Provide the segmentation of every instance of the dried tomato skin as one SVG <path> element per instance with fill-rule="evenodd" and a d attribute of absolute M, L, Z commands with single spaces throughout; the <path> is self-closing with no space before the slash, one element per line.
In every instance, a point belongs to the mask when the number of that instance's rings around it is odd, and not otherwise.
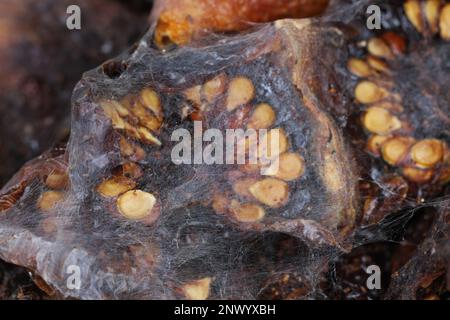
<path fill-rule="evenodd" d="M 44 240 L 61 249 L 59 254 L 50 259 L 55 267 L 53 276 L 46 279 L 50 286 L 63 294 L 67 293 L 63 283 L 57 280 L 58 266 L 64 265 L 81 254 L 93 263 L 94 276 L 85 280 L 95 282 L 108 271 L 118 278 L 125 277 L 144 298 L 198 296 L 220 297 L 218 291 L 207 291 L 202 285 L 197 289 L 197 280 L 212 279 L 211 288 L 226 279 L 216 271 L 241 254 L 239 239 L 254 238 L 264 242 L 265 235 L 287 234 L 319 248 L 324 247 L 343 250 L 344 241 L 355 225 L 356 200 L 353 193 L 356 189 L 351 159 L 343 160 L 348 154 L 339 131 L 330 117 L 308 96 L 299 97 L 298 91 L 303 89 L 295 62 L 295 41 L 288 35 L 297 33 L 302 26 L 286 20 L 285 24 L 262 26 L 247 38 L 233 37 L 212 47 L 183 50 L 167 55 L 142 44 L 131 55 L 118 58 L 111 66 L 124 66 L 116 76 L 103 66 L 87 73 L 74 92 L 73 125 L 67 149 L 58 154 L 49 154 L 26 166 L 6 188 L 5 193 L 16 183 L 25 183 L 28 189 L 2 214 L 1 221 L 16 220 L 14 228 L 33 231 L 31 239 Z M 171 134 L 176 129 L 184 129 L 193 134 L 194 124 L 180 105 L 202 114 L 204 129 L 215 128 L 224 132 L 228 127 L 245 128 L 251 116 L 267 119 L 269 137 L 279 136 L 282 148 L 268 153 L 271 157 L 286 155 L 283 159 L 298 166 L 294 173 L 287 166 L 279 177 L 249 171 L 239 164 L 229 165 L 176 165 L 171 158 L 172 147 Z M 268 273 L 274 271 L 271 243 L 267 243 L 268 248 L 261 251 L 261 265 L 255 265 L 251 257 L 244 256 L 250 269 Z M 24 244 L 24 259 L 2 247 L 2 255 L 41 273 L 34 255 L 28 252 L 27 239 L 20 239 Z M 234 191 L 233 184 L 243 176 L 254 176 L 256 181 L 249 186 L 247 201 Z M 93 286 L 80 292 L 80 297 L 107 298 L 114 294 L 106 288 Z M 201 261 L 186 254 L 193 245 L 218 265 L 211 270 Z M 198 85 L 202 87 L 199 106 L 185 98 L 186 89 Z M 48 176 L 53 172 L 65 172 L 70 179 L 63 189 L 59 183 L 49 183 Z M 220 194 L 229 194 L 223 212 L 217 211 L 211 199 Z M 77 250 L 73 251 L 57 240 L 61 229 L 70 230 L 63 243 L 77 243 Z M 255 283 L 248 283 L 254 295 L 267 279 L 262 277 Z M 138 274 L 131 271 L 139 266 L 139 261 L 155 262 L 149 269 L 140 268 Z M 230 269 L 228 282 L 238 283 L 242 275 Z M 151 253 L 144 258 L 136 256 L 136 245 Z M 24 221 L 19 213 L 26 206 L 31 219 Z M 115 298 L 129 297 L 129 291 L 114 291 Z M 170 285 L 181 281 L 187 285 L 184 291 Z M 215 243 L 223 237 L 234 238 L 232 242 Z M 264 155 L 261 140 L 257 149 L 259 157 Z M 263 103 L 267 104 L 257 115 L 253 111 Z M 13 230 L 6 226 L 0 233 L 4 236 Z M 221 252 L 234 252 L 230 256 L 220 257 Z M 166 281 L 169 291 L 157 284 Z M 241 53 L 230 58 L 229 51 Z M 246 298 L 246 292 L 235 293 Z M 175 267 L 162 268 L 163 264 Z"/>

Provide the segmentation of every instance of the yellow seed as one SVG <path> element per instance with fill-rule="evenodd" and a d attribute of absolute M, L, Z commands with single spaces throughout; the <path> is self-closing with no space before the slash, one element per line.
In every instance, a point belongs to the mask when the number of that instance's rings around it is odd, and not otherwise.
<path fill-rule="evenodd" d="M 441 1 L 439 0 L 427 0 L 425 3 L 424 11 L 427 22 L 430 29 L 433 34 L 437 33 L 438 29 L 439 19 L 439 13 Z"/>
<path fill-rule="evenodd" d="M 156 133 L 158 133 L 161 127 L 162 123 L 162 121 L 156 117 L 154 116 L 146 116 L 146 117 L 140 120 L 140 123 L 148 129 Z"/>
<path fill-rule="evenodd" d="M 104 197 L 115 197 L 121 194 L 134 188 L 136 184 L 133 180 L 122 176 L 118 176 L 105 180 L 97 186 L 96 190 Z"/>
<path fill-rule="evenodd" d="M 269 130 L 265 136 L 261 137 L 258 147 L 258 155 L 260 159 L 271 159 L 278 156 L 283 153 L 288 149 L 288 139 L 283 129 L 279 128 L 274 128 L 276 129 Z M 278 135 L 278 143 L 274 140 Z"/>
<path fill-rule="evenodd" d="M 450 41 L 450 4 L 446 4 L 443 8 L 441 12 L 439 23 L 440 31 L 441 38 L 447 41 Z"/>
<path fill-rule="evenodd" d="M 292 181 L 297 179 L 301 177 L 304 173 L 305 169 L 305 165 L 304 160 L 299 154 L 295 153 L 284 153 L 279 156 L 278 162 L 274 161 L 272 165 L 263 172 L 264 175 L 268 175 L 273 176 L 286 181 Z"/>
<path fill-rule="evenodd" d="M 369 53 L 377 57 L 388 59 L 394 58 L 393 57 L 393 55 L 392 51 L 389 46 L 383 39 L 377 38 L 371 38 L 368 42 L 367 46 Z"/>
<path fill-rule="evenodd" d="M 52 172 L 52 173 L 48 175 L 45 181 L 45 183 L 49 188 L 59 190 L 66 188 L 69 182 L 69 178 L 67 174 L 67 173 L 56 172 Z"/>
<path fill-rule="evenodd" d="M 386 90 L 380 87 L 374 83 L 370 81 L 362 81 L 356 86 L 355 91 L 355 96 L 358 101 L 364 104 L 368 104 L 377 102 L 388 96 Z"/>
<path fill-rule="evenodd" d="M 116 101 L 112 101 L 113 104 L 116 110 L 121 117 L 125 117 L 129 115 L 129 112 L 123 105 Z"/>
<path fill-rule="evenodd" d="M 396 116 L 392 115 L 389 111 L 382 108 L 376 107 L 370 107 L 366 112 L 363 118 L 363 122 L 366 129 L 373 133 L 381 135 L 386 135 L 392 132 L 401 128 L 401 122 Z"/>
<path fill-rule="evenodd" d="M 161 141 L 153 135 L 150 131 L 143 127 L 140 127 L 136 130 L 138 130 L 139 136 L 142 139 L 146 142 L 150 144 L 154 144 L 160 146 L 162 145 Z"/>
<path fill-rule="evenodd" d="M 130 124 L 128 121 L 124 121 L 124 129 L 127 133 L 127 134 L 131 136 L 139 139 L 139 134 L 137 130 L 134 125 Z"/>
<path fill-rule="evenodd" d="M 265 215 L 265 211 L 264 210 L 261 206 L 254 204 L 243 204 L 237 206 L 233 208 L 233 212 L 235 216 L 236 220 L 246 223 L 256 222 L 261 220 L 263 219 Z"/>
<path fill-rule="evenodd" d="M 404 159 L 408 152 L 411 146 L 414 142 L 414 139 L 407 137 L 396 137 L 390 139 L 383 144 L 382 149 L 382 155 L 384 160 L 388 163 L 392 165 L 396 165 L 400 163 Z"/>
<path fill-rule="evenodd" d="M 416 29 L 417 31 L 422 32 L 424 31 L 424 23 L 422 18 L 421 7 L 420 2 L 416 0 L 407 0 L 404 4 L 404 9 L 407 17 L 412 24 Z"/>
<path fill-rule="evenodd" d="M 118 103 L 118 102 L 110 100 L 105 100 L 100 102 L 100 104 L 105 114 L 108 118 L 110 118 L 112 125 L 114 129 L 124 129 L 125 127 L 125 122 L 122 118 L 117 110 L 116 106 L 121 104 Z"/>
<path fill-rule="evenodd" d="M 257 200 L 266 205 L 275 208 L 283 206 L 288 201 L 289 195 L 289 187 L 286 182 L 277 179 L 271 178 L 266 178 L 257 182 L 250 187 L 250 192 Z"/>
<path fill-rule="evenodd" d="M 211 80 L 207 82 L 203 85 L 202 91 L 202 95 L 205 100 L 209 103 L 213 102 L 216 98 L 223 94 L 225 90 L 226 78 L 225 74 L 220 74 Z"/>
<path fill-rule="evenodd" d="M 43 193 L 40 197 L 38 201 L 38 206 L 41 211 L 46 212 L 50 212 L 54 209 L 56 205 L 64 199 L 64 195 L 62 192 L 56 191 L 48 191 Z"/>
<path fill-rule="evenodd" d="M 411 150 L 411 157 L 417 165 L 425 168 L 429 168 L 435 165 L 443 159 L 444 149 L 443 143 L 439 140 L 435 139 L 424 139 L 414 144 Z"/>
<path fill-rule="evenodd" d="M 390 72 L 390 70 L 388 66 L 385 61 L 382 60 L 373 56 L 369 55 L 367 58 L 367 63 L 368 63 L 370 67 L 379 72 L 386 73 L 384 74 L 389 74 Z"/>
<path fill-rule="evenodd" d="M 114 129 L 125 129 L 126 124 L 125 123 L 125 122 L 120 116 L 116 109 L 110 108 L 112 109 L 106 108 L 104 106 L 103 110 L 104 110 L 106 115 L 110 118 L 112 125 Z"/>
<path fill-rule="evenodd" d="M 148 88 L 141 90 L 141 100 L 144 106 L 145 107 L 153 112 L 156 116 L 161 116 L 163 111 L 161 106 L 161 102 L 159 97 L 157 93 L 153 90 Z"/>
<path fill-rule="evenodd" d="M 134 116 L 136 116 L 141 124 L 150 130 L 154 132 L 159 132 L 159 130 L 162 124 L 162 119 L 148 112 L 148 110 L 139 102 L 135 102 L 131 107 L 130 109 Z"/>
<path fill-rule="evenodd" d="M 434 172 L 432 171 L 434 170 L 425 170 L 412 167 L 406 167 L 402 169 L 402 173 L 404 177 L 413 182 L 421 184 L 429 182 L 433 177 Z"/>
<path fill-rule="evenodd" d="M 112 125 L 114 129 L 124 129 L 126 128 L 126 124 L 124 120 L 119 116 L 117 111 L 111 119 L 112 121 Z"/>
<path fill-rule="evenodd" d="M 127 192 L 120 196 L 117 200 L 117 207 L 120 213 L 125 217 L 132 220 L 139 220 L 143 219 L 147 217 L 151 214 L 156 202 L 155 196 L 150 193 L 145 192 L 140 190 L 132 190 Z"/>
<path fill-rule="evenodd" d="M 141 136 L 136 127 L 132 125 L 126 121 L 124 121 L 124 129 L 127 133 L 130 136 L 135 138 L 136 139 L 140 140 L 141 138 Z"/>
<path fill-rule="evenodd" d="M 251 101 L 255 94 L 255 89 L 253 84 L 251 80 L 245 77 L 236 77 L 231 81 L 229 85 L 227 99 L 226 103 L 226 107 L 228 111 L 232 111 L 238 107 L 247 103 Z"/>
<path fill-rule="evenodd" d="M 373 135 L 369 138 L 367 145 L 367 148 L 369 152 L 376 156 L 380 156 L 381 149 L 384 142 L 388 140 L 390 138 L 389 136 Z"/>
<path fill-rule="evenodd" d="M 347 66 L 349 71 L 353 74 L 359 77 L 369 77 L 372 73 L 372 71 L 369 65 L 363 60 L 356 58 L 352 58 L 348 60 Z"/>
<path fill-rule="evenodd" d="M 257 105 L 255 109 L 248 122 L 247 127 L 255 130 L 262 129 L 266 129 L 271 127 L 275 123 L 276 117 L 276 113 L 269 104 L 263 103 L 258 105 Z"/>
<path fill-rule="evenodd" d="M 295 180 L 299 178 L 304 174 L 305 168 L 305 163 L 303 157 L 296 153 L 285 153 L 280 156 L 280 163 L 279 172 L 275 176 L 286 181 L 290 181 Z"/>
<path fill-rule="evenodd" d="M 191 300 L 205 300 L 209 297 L 210 293 L 210 287 L 212 282 L 212 278 L 210 277 L 206 277 L 201 279 L 193 281 L 184 285 L 182 288 L 182 290 L 186 299 Z"/>

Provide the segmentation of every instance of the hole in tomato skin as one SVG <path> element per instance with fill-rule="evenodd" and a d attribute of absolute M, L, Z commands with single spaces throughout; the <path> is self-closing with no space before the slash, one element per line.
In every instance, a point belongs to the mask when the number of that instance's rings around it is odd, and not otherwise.
<path fill-rule="evenodd" d="M 105 62 L 102 66 L 102 70 L 105 75 L 112 79 L 115 79 L 121 76 L 121 74 L 127 70 L 128 65 L 122 61 L 118 61 L 110 60 L 112 61 Z"/>

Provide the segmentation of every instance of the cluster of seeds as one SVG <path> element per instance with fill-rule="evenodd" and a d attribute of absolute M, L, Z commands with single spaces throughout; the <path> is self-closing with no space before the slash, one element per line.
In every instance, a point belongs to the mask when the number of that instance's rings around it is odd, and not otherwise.
<path fill-rule="evenodd" d="M 117 130 L 122 131 L 128 136 L 143 143 L 147 144 L 160 146 L 161 142 L 157 137 L 163 122 L 163 113 L 160 98 L 154 90 L 146 88 L 140 92 L 138 96 L 130 95 L 124 98 L 120 101 L 108 100 L 101 101 L 100 104 L 105 114 L 111 121 L 113 128 Z"/>
<path fill-rule="evenodd" d="M 257 154 L 258 160 L 268 157 L 272 164 L 262 168 L 263 164 L 260 160 L 257 165 L 241 165 L 243 176 L 232 178 L 233 192 L 246 202 L 244 204 L 234 198 L 229 205 L 235 219 L 242 222 L 257 222 L 265 217 L 265 206 L 269 208 L 279 208 L 287 204 L 290 192 L 288 182 L 299 179 L 303 175 L 305 168 L 304 158 L 299 154 L 289 151 L 289 140 L 284 129 L 279 127 L 274 127 L 277 117 L 274 108 L 265 102 L 252 107 L 251 102 L 256 94 L 252 81 L 245 77 L 237 77 L 232 80 L 228 89 L 226 107 L 229 112 L 239 112 L 239 108 L 248 105 L 249 115 L 243 119 L 242 123 L 248 129 L 267 129 L 267 134 L 258 137 Z M 277 150 L 272 150 L 272 139 L 278 139 Z"/>
<path fill-rule="evenodd" d="M 102 181 L 96 188 L 97 193 L 106 199 L 111 199 L 115 200 L 117 212 L 123 217 L 127 219 L 140 221 L 146 224 L 152 224 L 158 219 L 160 212 L 155 195 L 151 193 L 136 189 L 137 181 L 143 176 L 143 172 L 139 165 L 133 162 L 129 162 L 122 165 L 113 176 Z"/>
<path fill-rule="evenodd" d="M 42 193 L 38 200 L 37 205 L 40 211 L 46 215 L 41 223 L 42 229 L 48 234 L 49 234 L 56 230 L 56 219 L 54 215 L 56 206 L 61 203 L 65 199 L 66 195 L 65 191 L 69 184 L 69 178 L 67 172 L 59 171 L 55 170 L 46 176 L 44 182 L 48 190 Z"/>
<path fill-rule="evenodd" d="M 96 188 L 97 193 L 107 199 L 115 199 L 116 211 L 123 217 L 130 220 L 140 221 L 147 224 L 153 224 L 161 214 L 157 202 L 157 198 L 151 193 L 136 189 L 139 179 L 143 177 L 143 169 L 136 163 L 146 158 L 146 152 L 137 142 L 151 145 L 162 146 L 161 142 L 158 138 L 163 121 L 163 111 L 159 95 L 154 90 L 147 88 L 142 90 L 138 96 L 130 95 L 124 98 L 120 102 L 111 100 L 103 100 L 100 104 L 104 112 L 110 119 L 114 129 L 122 132 L 119 142 L 121 155 L 128 160 L 110 177 L 102 181 Z"/>
<path fill-rule="evenodd" d="M 440 0 L 428 0 L 424 1 L 412 0 L 407 0 L 404 4 L 404 10 L 408 19 L 418 32 L 425 36 L 432 36 L 439 33 L 441 38 L 450 42 L 450 3 L 444 3 Z"/>
<path fill-rule="evenodd" d="M 66 189 L 69 183 L 69 180 L 67 172 L 52 171 L 45 179 L 45 184 L 49 190 L 43 193 L 40 197 L 38 201 L 38 205 L 39 209 L 43 212 L 52 212 L 57 204 L 64 199 L 64 189 Z"/>
<path fill-rule="evenodd" d="M 217 212 L 231 214 L 235 220 L 246 223 L 260 221 L 265 217 L 266 213 L 264 206 L 271 208 L 279 208 L 285 205 L 289 199 L 289 186 L 287 182 L 299 179 L 304 174 L 305 166 L 303 157 L 298 153 L 289 151 L 289 140 L 284 128 L 274 127 L 277 119 L 276 111 L 270 104 L 266 103 L 255 104 L 251 102 L 255 99 L 256 91 L 253 81 L 245 76 L 237 76 L 229 80 L 224 73 L 203 84 L 185 90 L 185 97 L 195 106 L 194 119 L 203 119 L 215 101 L 224 95 L 223 104 L 223 109 L 230 114 L 228 123 L 230 128 L 253 129 L 257 136 L 256 140 L 255 153 L 258 159 L 257 164 L 246 163 L 240 166 L 240 170 L 236 172 L 230 172 L 229 178 L 233 191 L 242 201 L 219 195 L 214 198 L 213 206 Z M 251 146 L 250 137 L 246 136 L 243 141 L 237 141 L 245 147 L 245 157 L 248 161 Z M 278 139 L 278 150 L 272 150 L 272 143 L 273 139 Z M 261 129 L 266 129 L 265 133 L 260 136 L 257 132 Z M 269 162 L 258 161 L 263 158 Z"/>
<path fill-rule="evenodd" d="M 369 39 L 366 43 L 367 54 L 364 59 L 351 57 L 347 64 L 348 70 L 360 79 L 355 88 L 354 95 L 357 101 L 365 106 L 361 119 L 362 124 L 369 135 L 367 146 L 368 151 L 377 157 L 381 156 L 389 165 L 400 167 L 403 175 L 409 180 L 419 184 L 428 183 L 435 179 L 441 183 L 446 183 L 450 178 L 450 153 L 446 142 L 431 138 L 417 140 L 410 135 L 411 131 L 401 96 L 392 90 L 395 86 L 390 65 L 395 63 L 396 59 L 406 54 L 406 40 L 400 35 L 393 32 L 386 32 L 382 35 Z M 404 8 L 407 17 L 417 30 L 426 36 L 436 35 L 438 31 L 442 40 L 450 40 L 448 36 L 450 31 L 450 4 L 444 4 L 438 0 L 416 1 L 405 1 Z"/>

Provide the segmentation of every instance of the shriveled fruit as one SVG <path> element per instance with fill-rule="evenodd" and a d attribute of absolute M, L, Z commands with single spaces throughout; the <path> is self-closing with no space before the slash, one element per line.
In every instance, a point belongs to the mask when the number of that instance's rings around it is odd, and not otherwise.
<path fill-rule="evenodd" d="M 388 74 L 390 70 L 386 62 L 381 59 L 377 58 L 373 56 L 369 55 L 367 58 L 367 61 L 370 67 L 375 70 L 379 72 Z"/>

